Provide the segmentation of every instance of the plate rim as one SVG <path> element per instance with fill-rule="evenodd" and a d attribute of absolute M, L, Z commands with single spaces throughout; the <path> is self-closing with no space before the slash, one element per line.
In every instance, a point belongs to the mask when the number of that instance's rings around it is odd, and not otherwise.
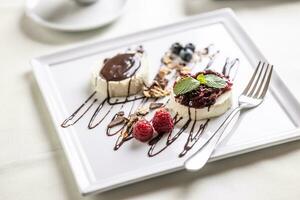
<path fill-rule="evenodd" d="M 248 44 L 250 44 L 252 51 L 254 50 L 261 60 L 267 61 L 262 54 L 242 27 L 232 10 L 228 8 L 213 11 L 188 18 L 179 22 L 168 25 L 132 34 L 115 38 L 108 40 L 95 42 L 88 44 L 81 45 L 77 45 L 74 47 L 70 47 L 65 50 L 62 50 L 53 54 L 48 54 L 48 55 L 39 57 L 31 60 L 31 63 L 33 67 L 33 70 L 44 99 L 45 100 L 51 116 L 53 122 L 56 122 L 51 111 L 53 106 L 47 94 L 42 90 L 41 86 L 44 85 L 43 81 L 38 77 L 40 72 L 43 61 L 46 61 L 52 58 L 61 53 L 67 53 L 71 51 L 74 51 L 78 48 L 89 48 L 91 44 L 93 46 L 97 46 L 104 43 L 108 44 L 112 41 L 119 40 L 123 40 L 129 37 L 132 37 L 137 34 L 141 34 L 173 26 L 178 26 L 182 23 L 190 21 L 199 21 L 204 20 L 207 18 L 219 17 L 218 22 L 221 23 L 229 23 L 230 26 L 235 26 L 235 31 L 226 30 L 232 33 L 232 32 L 236 31 L 246 39 Z M 72 172 L 74 174 L 79 190 L 82 195 L 87 195 L 102 192 L 138 181 L 144 180 L 151 177 L 141 177 L 140 179 L 131 180 L 130 182 L 116 184 L 112 186 L 101 188 L 98 183 L 94 183 L 86 179 L 83 174 L 78 174 L 78 168 L 74 169 L 78 166 L 71 164 L 76 161 L 73 160 L 74 153 L 71 158 L 68 152 L 67 145 L 62 142 L 65 139 L 59 138 L 64 148 L 63 148 L 67 155 L 69 163 L 70 163 Z M 209 161 L 213 161 L 225 158 L 256 150 L 283 143 L 300 139 L 300 129 L 296 128 L 295 130 L 284 132 L 280 135 L 279 139 L 274 140 L 274 138 L 269 139 L 267 143 L 265 142 L 257 146 L 257 144 L 251 143 L 245 148 L 241 151 L 226 155 L 227 156 L 214 155 Z M 181 167 L 179 165 L 171 170 L 163 171 L 151 176 L 152 177 L 159 176 L 164 174 L 169 173 L 183 169 L 183 163 Z M 287 89 L 287 93 L 295 99 L 292 100 L 295 105 L 299 106 L 299 102 L 295 98 L 295 97 L 285 85 L 283 86 Z M 57 132 L 60 137 L 62 129 L 59 129 L 58 125 L 54 124 Z M 275 79 L 280 79 L 276 74 Z M 249 59 L 250 64 L 252 59 Z M 225 26 L 225 28 L 229 25 Z"/>

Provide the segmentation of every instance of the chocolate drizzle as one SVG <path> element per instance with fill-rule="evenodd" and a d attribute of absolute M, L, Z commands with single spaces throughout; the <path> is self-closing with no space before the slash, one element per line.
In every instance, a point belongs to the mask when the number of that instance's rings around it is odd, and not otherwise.
<path fill-rule="evenodd" d="M 89 110 L 97 100 L 98 99 L 94 99 L 90 105 L 86 108 L 82 114 L 78 116 L 78 118 L 73 121 L 74 117 L 76 117 L 76 116 L 86 105 L 96 94 L 96 92 L 93 92 L 84 102 L 79 108 L 66 119 L 65 119 L 61 125 L 61 127 L 66 128 L 72 125 L 73 125 L 79 121 Z"/>
<path fill-rule="evenodd" d="M 194 130 L 196 122 L 197 121 L 194 121 L 187 140 L 184 146 L 184 147 L 183 151 L 179 154 L 179 157 L 183 157 L 197 142 L 204 131 L 209 121 L 209 119 L 207 119 L 204 123 L 200 125 L 196 133 L 194 135 Z"/>
<path fill-rule="evenodd" d="M 215 53 L 210 56 L 210 59 L 206 67 L 205 66 L 205 70 L 209 69 L 215 60 L 218 55 L 219 55 L 220 51 L 219 50 L 215 52 Z"/>
<path fill-rule="evenodd" d="M 151 140 L 149 142 L 150 147 L 148 152 L 148 156 L 151 157 L 155 156 L 162 152 L 163 151 L 174 142 L 178 139 L 181 134 L 187 129 L 191 121 L 191 120 L 190 116 L 189 118 L 185 123 L 179 130 L 180 131 L 176 132 L 174 136 L 172 136 L 172 132 L 169 133 L 167 137 L 167 142 L 166 140 L 165 146 L 155 152 L 154 151 L 156 147 L 156 146 L 163 137 L 162 133 Z M 182 118 L 181 119 L 177 121 L 177 119 L 176 119 L 178 115 L 176 114 L 173 120 L 174 120 L 174 124 L 179 122 Z"/>
<path fill-rule="evenodd" d="M 114 148 L 114 150 L 118 150 L 124 143 L 124 142 L 128 141 L 133 138 L 132 134 L 133 124 L 139 119 L 137 115 L 132 116 L 134 117 L 129 118 L 129 119 L 126 123 L 124 127 L 125 128 L 119 129 L 120 133 L 117 140 L 116 141 Z"/>
<path fill-rule="evenodd" d="M 117 140 L 115 145 L 114 150 L 116 150 L 125 142 L 131 139 L 127 137 L 131 136 L 131 127 L 129 123 L 133 123 L 133 122 L 126 118 L 123 124 L 119 124 L 118 126 L 115 126 L 116 131 L 111 132 L 112 127 L 108 126 L 107 125 L 106 134 L 108 136 L 113 136 L 117 134 L 119 134 L 119 136 Z M 115 114 L 110 123 L 117 119 L 116 118 L 120 117 L 120 113 L 123 106 L 124 105 L 122 105 L 119 112 L 116 114 Z M 132 102 L 131 108 L 129 112 L 128 116 L 130 116 L 133 110 L 135 103 L 136 102 Z M 143 99 L 140 103 L 139 107 L 140 106 L 144 104 L 144 103 L 147 99 Z M 124 114 L 125 113 L 122 114 L 122 118 Z"/>
<path fill-rule="evenodd" d="M 180 116 L 179 118 L 178 115 L 179 117 L 178 113 L 176 113 L 173 119 L 174 123 L 174 126 L 180 122 L 180 121 L 184 118 Z"/>
<path fill-rule="evenodd" d="M 122 133 L 119 135 L 116 141 L 115 145 L 113 149 L 116 151 L 117 150 L 126 142 L 132 139 L 133 138 L 132 134 L 132 130 L 125 130 L 128 131 L 128 134 L 124 136 L 123 134 L 122 136 Z"/>
<path fill-rule="evenodd" d="M 107 124 L 106 135 L 109 136 L 117 136 L 117 138 L 113 149 L 118 150 L 125 142 L 129 141 L 133 138 L 132 133 L 132 125 L 138 117 L 135 118 L 136 112 L 133 108 L 145 105 L 151 98 L 135 95 L 130 97 L 131 78 L 139 68 L 141 64 L 139 58 L 137 58 L 135 54 L 130 54 L 120 54 L 110 59 L 106 59 L 104 66 L 100 72 L 101 76 L 105 78 L 107 82 L 107 98 L 100 103 L 94 112 L 89 122 L 88 127 L 89 129 L 93 129 L 99 125 L 104 123 L 104 121 L 109 115 L 109 114 L 114 107 L 120 104 L 119 112 L 116 113 Z M 189 117 L 180 128 L 175 131 L 162 135 L 158 135 L 149 141 L 148 146 L 149 144 L 148 156 L 151 157 L 156 156 L 177 140 L 188 128 L 192 122 L 193 122 L 184 146 L 179 156 L 180 157 L 184 156 L 197 142 L 207 126 L 209 120 L 206 120 L 197 128 L 196 124 L 200 122 L 191 121 L 191 114 L 189 108 Z M 75 124 L 85 115 L 98 100 L 95 96 L 97 92 L 93 92 L 75 112 L 65 119 L 61 125 L 62 128 L 66 128 Z M 130 77 L 130 81 L 128 86 L 127 95 L 123 100 L 117 99 L 113 101 L 109 93 L 109 81 L 119 81 Z M 233 67 L 239 62 L 238 58 L 231 62 L 227 59 L 222 71 L 225 76 L 229 76 Z M 160 107 L 164 107 L 169 100 L 169 97 L 163 105 L 157 102 L 158 98 L 156 98 L 152 103 L 152 107 L 149 112 L 151 113 Z M 206 50 L 210 60 L 206 67 L 207 70 L 212 64 L 219 51 L 216 52 L 209 56 L 208 47 Z M 127 105 L 131 102 L 131 107 L 129 113 L 127 113 L 128 119 L 122 110 L 125 104 Z M 177 114 L 173 117 L 174 125 L 176 125 L 184 119 Z M 105 113 L 101 112 L 104 106 L 110 106 Z M 167 138 L 160 149 L 158 143 L 162 142 L 163 138 Z M 96 119 L 100 112 L 103 115 L 96 121 Z M 136 105 L 137 100 L 141 100 L 139 105 Z M 128 117 L 133 115 L 133 118 Z"/>
<path fill-rule="evenodd" d="M 120 128 L 113 132 L 112 133 L 110 132 L 112 127 L 108 126 L 107 125 L 106 134 L 108 136 L 113 136 L 117 134 L 118 133 L 119 133 L 125 128 L 126 124 L 125 122 L 124 124 L 122 124 L 121 128 Z M 112 122 L 114 119 L 113 117 Z"/>
<path fill-rule="evenodd" d="M 111 98 L 109 98 L 107 99 L 107 103 L 112 106 L 120 104 L 129 103 L 127 102 L 132 102 L 142 99 L 146 99 L 146 97 L 142 96 L 136 96 L 138 95 L 135 96 L 131 98 L 125 98 L 125 100 L 121 101 L 119 101 L 111 102 Z"/>
<path fill-rule="evenodd" d="M 235 76 L 237 71 L 235 69 L 235 74 L 233 75 L 231 75 L 231 72 L 233 68 L 239 64 L 239 60 L 238 58 L 231 60 L 228 58 L 227 58 L 225 63 L 222 69 L 222 73 L 224 76 L 231 77 L 231 80 L 234 80 Z"/>
<path fill-rule="evenodd" d="M 89 122 L 88 127 L 90 129 L 92 129 L 99 125 L 105 118 L 109 113 L 111 111 L 112 107 L 110 107 L 110 108 L 104 115 L 97 123 L 93 124 L 95 119 L 99 112 L 100 111 L 107 100 L 108 99 L 106 99 L 102 101 L 100 105 L 99 103 L 99 105 L 95 111 L 92 117 Z"/>
<path fill-rule="evenodd" d="M 166 144 L 160 149 L 155 152 L 154 151 L 156 147 L 156 146 L 163 137 L 163 135 L 159 135 L 154 138 L 149 142 L 150 148 L 148 152 L 148 156 L 151 157 L 155 156 L 163 151 L 170 145 L 177 140 L 182 133 L 187 129 L 190 124 L 192 120 L 191 121 L 190 108 L 189 110 L 189 118 L 185 123 L 174 136 L 172 136 L 172 132 L 168 134 Z M 200 125 L 196 133 L 194 133 L 195 126 L 197 122 L 198 121 L 193 121 L 193 124 L 189 132 L 189 135 L 184 147 L 183 151 L 179 154 L 179 157 L 183 157 L 197 142 L 204 131 L 209 121 L 209 119 L 204 122 L 204 123 Z M 174 124 L 177 124 L 181 119 L 182 121 L 182 117 L 178 118 L 177 119 L 178 115 L 177 113 L 173 119 L 174 120 Z"/>

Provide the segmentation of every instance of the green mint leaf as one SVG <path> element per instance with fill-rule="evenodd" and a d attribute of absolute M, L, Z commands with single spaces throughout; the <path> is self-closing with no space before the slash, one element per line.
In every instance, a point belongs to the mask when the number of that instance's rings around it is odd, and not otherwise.
<path fill-rule="evenodd" d="M 186 77 L 181 79 L 174 85 L 173 91 L 175 95 L 179 95 L 184 94 L 196 89 L 200 86 L 200 82 L 197 80 L 191 77 Z"/>
<path fill-rule="evenodd" d="M 197 80 L 200 81 L 201 84 L 206 84 L 206 82 L 207 82 L 204 74 L 200 74 L 197 76 Z"/>
<path fill-rule="evenodd" d="M 223 79 L 216 75 L 212 74 L 207 74 L 206 76 L 205 74 L 206 85 L 209 87 L 217 88 L 222 89 L 220 88 L 225 88 L 227 84 L 226 82 L 227 81 Z"/>

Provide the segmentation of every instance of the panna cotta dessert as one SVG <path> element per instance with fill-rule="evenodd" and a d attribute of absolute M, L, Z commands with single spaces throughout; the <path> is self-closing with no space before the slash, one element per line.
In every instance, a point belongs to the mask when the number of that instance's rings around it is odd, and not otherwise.
<path fill-rule="evenodd" d="M 125 97 L 139 93 L 142 89 L 144 84 L 148 84 L 148 62 L 145 53 L 141 47 L 136 50 L 129 50 L 123 53 L 120 53 L 110 58 L 107 58 L 102 61 L 100 66 L 96 68 L 93 74 L 92 79 L 92 85 L 96 92 L 97 90 L 97 96 L 102 98 L 111 97 Z"/>
<path fill-rule="evenodd" d="M 189 118 L 192 120 L 199 120 L 206 119 L 219 116 L 226 112 L 232 105 L 232 83 L 229 78 L 221 74 L 211 70 L 200 72 L 194 75 L 185 74 L 184 76 L 179 78 L 174 84 L 173 89 L 168 106 L 174 112 L 183 117 Z"/>

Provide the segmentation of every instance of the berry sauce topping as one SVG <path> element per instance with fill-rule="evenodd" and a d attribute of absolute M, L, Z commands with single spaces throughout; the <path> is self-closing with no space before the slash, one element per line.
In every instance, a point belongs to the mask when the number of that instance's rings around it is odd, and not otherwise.
<path fill-rule="evenodd" d="M 215 104 L 217 98 L 232 88 L 232 83 L 227 76 L 211 70 L 205 70 L 207 71 L 200 72 L 190 77 L 194 78 L 196 80 L 199 76 L 199 75 L 203 76 L 208 75 L 214 75 L 224 80 L 225 85 L 221 88 L 213 87 L 211 87 L 206 84 L 200 84 L 197 88 L 193 90 L 183 94 L 179 94 L 175 96 L 176 101 L 181 104 L 190 107 L 197 108 L 201 108 L 208 107 L 214 104 Z"/>

